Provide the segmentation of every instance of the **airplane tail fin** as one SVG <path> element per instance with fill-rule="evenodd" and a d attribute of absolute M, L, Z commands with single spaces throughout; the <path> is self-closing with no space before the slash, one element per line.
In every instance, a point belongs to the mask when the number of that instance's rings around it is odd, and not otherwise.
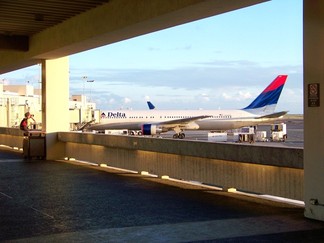
<path fill-rule="evenodd" d="M 151 103 L 153 102 L 147 101 L 148 106 L 150 110 L 155 109 L 155 106 Z"/>
<path fill-rule="evenodd" d="M 248 110 L 253 113 L 260 114 L 269 114 L 274 112 L 276 106 L 282 90 L 287 79 L 288 75 L 278 75 L 272 82 L 251 104 L 244 108 L 242 109 L 244 110 Z"/>

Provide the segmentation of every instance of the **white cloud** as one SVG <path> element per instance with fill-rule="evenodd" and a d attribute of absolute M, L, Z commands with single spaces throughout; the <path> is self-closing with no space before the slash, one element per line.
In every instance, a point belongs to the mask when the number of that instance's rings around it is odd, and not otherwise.
<path fill-rule="evenodd" d="M 200 94 L 200 100 L 204 101 L 205 102 L 211 101 L 210 100 L 210 98 L 208 94 L 204 93 Z"/>
<path fill-rule="evenodd" d="M 123 103 L 126 104 L 130 104 L 132 101 L 130 98 L 126 97 L 123 99 Z"/>
<path fill-rule="evenodd" d="M 114 98 L 111 98 L 108 100 L 108 104 L 111 105 L 115 104 L 116 102 Z"/>
<path fill-rule="evenodd" d="M 237 97 L 237 99 L 238 101 L 243 100 L 249 99 L 253 97 L 252 96 L 250 92 L 239 91 L 239 93 Z"/>

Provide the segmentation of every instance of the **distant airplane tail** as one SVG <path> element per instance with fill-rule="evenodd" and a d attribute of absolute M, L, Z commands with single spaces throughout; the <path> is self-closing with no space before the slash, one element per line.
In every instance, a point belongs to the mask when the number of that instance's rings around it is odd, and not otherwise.
<path fill-rule="evenodd" d="M 256 114 L 270 114 L 274 112 L 276 106 L 282 90 L 287 79 L 288 75 L 279 75 L 272 82 L 251 104 L 243 109 Z"/>
<path fill-rule="evenodd" d="M 147 101 L 148 106 L 150 110 L 156 109 L 155 108 L 155 106 L 151 103 L 153 102 Z"/>

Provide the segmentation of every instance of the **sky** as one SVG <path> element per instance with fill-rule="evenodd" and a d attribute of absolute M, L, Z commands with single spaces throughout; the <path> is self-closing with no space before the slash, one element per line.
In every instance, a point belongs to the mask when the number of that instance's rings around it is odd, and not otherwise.
<path fill-rule="evenodd" d="M 97 104 L 97 108 L 104 110 L 121 109 L 148 109 L 146 103 L 148 99 L 159 109 L 238 109 L 248 106 L 256 97 L 277 75 L 287 74 L 288 78 L 277 106 L 276 111 L 288 110 L 292 114 L 303 114 L 303 75 L 302 0 L 272 0 L 272 1 L 200 20 L 137 37 L 70 56 L 70 95 L 83 94 Z M 31 83 L 38 87 L 40 69 L 38 65 L 1 75 L 0 79 L 11 84 Z"/>

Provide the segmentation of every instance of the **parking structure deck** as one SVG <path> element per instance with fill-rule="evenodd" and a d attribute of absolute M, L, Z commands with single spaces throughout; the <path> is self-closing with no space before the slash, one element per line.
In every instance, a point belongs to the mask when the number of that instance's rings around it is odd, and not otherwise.
<path fill-rule="evenodd" d="M 316 221 L 308 219 L 303 216 L 303 207 L 225 192 L 210 188 L 147 176 L 101 167 L 70 162 L 37 160 L 24 160 L 22 154 L 1 148 L 0 153 L 0 241 L 15 242 L 175 242 L 324 242 L 324 222 Z"/>

